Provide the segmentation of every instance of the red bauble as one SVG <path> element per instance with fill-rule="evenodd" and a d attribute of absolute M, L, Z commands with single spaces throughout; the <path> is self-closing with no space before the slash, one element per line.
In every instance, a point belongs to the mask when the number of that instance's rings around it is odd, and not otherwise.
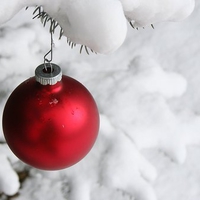
<path fill-rule="evenodd" d="M 43 78 L 42 80 L 46 85 L 42 85 L 40 81 L 36 81 L 35 77 L 30 78 L 19 85 L 10 96 L 5 106 L 3 117 L 3 129 L 6 141 L 11 149 L 17 157 L 26 163 L 36 168 L 47 170 L 59 170 L 70 166 L 76 163 L 84 157 L 91 149 L 98 135 L 99 123 L 99 113 L 95 101 L 87 89 L 80 83 L 74 79 L 64 75 L 61 75 L 62 80 L 50 86 L 48 82 L 48 77 L 54 77 L 51 72 L 43 70 L 43 74 L 48 76 L 47 79 Z M 51 64 L 55 67 L 57 65 Z"/>

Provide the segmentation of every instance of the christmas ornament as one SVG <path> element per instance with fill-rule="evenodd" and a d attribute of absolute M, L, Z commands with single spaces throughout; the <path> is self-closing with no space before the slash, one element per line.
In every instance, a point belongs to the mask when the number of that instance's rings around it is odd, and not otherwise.
<path fill-rule="evenodd" d="M 35 71 L 35 76 L 28 79 L 19 85 L 11 94 L 5 106 L 3 114 L 3 130 L 7 143 L 16 156 L 26 163 L 36 168 L 47 170 L 59 170 L 70 166 L 81 160 L 90 150 L 94 144 L 98 134 L 99 124 L 99 115 L 97 106 L 93 98 L 87 89 L 80 83 L 71 77 L 63 75 L 59 66 L 49 63 L 45 63 L 38 66 Z"/>

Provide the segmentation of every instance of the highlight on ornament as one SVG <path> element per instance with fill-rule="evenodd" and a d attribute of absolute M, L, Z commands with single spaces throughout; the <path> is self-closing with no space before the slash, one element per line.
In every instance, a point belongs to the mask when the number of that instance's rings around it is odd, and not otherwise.
<path fill-rule="evenodd" d="M 85 157 L 89 152 L 97 139 L 99 127 L 99 112 L 95 100 L 87 89 L 78 81 L 68 76 L 62 74 L 60 67 L 51 63 L 45 63 L 38 66 L 35 71 L 35 76 L 28 79 L 21 83 L 11 94 L 6 103 L 3 114 L 3 132 L 8 145 L 15 155 L 24 162 L 36 168 L 47 170 L 57 170 L 72 166 Z"/>

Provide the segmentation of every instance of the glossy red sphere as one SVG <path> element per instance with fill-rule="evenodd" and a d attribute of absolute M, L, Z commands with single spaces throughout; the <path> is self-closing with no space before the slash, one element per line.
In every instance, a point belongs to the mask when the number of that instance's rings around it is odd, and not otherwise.
<path fill-rule="evenodd" d="M 99 128 L 99 113 L 95 101 L 87 89 L 80 83 L 74 79 L 67 76 L 62 76 L 62 80 L 54 85 L 42 85 L 35 81 L 35 77 L 28 79 L 17 87 L 10 96 L 5 106 L 3 114 L 3 131 L 8 145 L 17 157 L 26 163 L 36 168 L 47 170 L 59 170 L 70 166 L 81 160 L 91 149 L 97 137 Z"/>

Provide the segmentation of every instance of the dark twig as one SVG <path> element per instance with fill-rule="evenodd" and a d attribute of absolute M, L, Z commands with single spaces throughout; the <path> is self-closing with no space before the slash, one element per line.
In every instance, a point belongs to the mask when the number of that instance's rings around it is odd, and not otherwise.
<path fill-rule="evenodd" d="M 131 21 L 129 22 L 132 28 L 135 29 L 135 27 L 134 27 L 132 22 Z"/>
<path fill-rule="evenodd" d="M 52 18 L 43 10 L 42 6 L 37 6 L 33 13 L 34 16 L 33 19 L 37 18 L 41 19 L 41 23 L 42 23 L 44 27 L 46 26 L 47 22 L 50 22 L 50 25 L 49 32 L 55 33 L 55 29 L 58 27 L 60 27 L 60 30 L 59 39 L 61 39 L 64 31 L 63 30 L 61 26 L 59 25 L 57 21 Z"/>
<path fill-rule="evenodd" d="M 80 55 L 82 52 L 83 44 L 82 46 L 81 44 L 80 51 Z"/>

